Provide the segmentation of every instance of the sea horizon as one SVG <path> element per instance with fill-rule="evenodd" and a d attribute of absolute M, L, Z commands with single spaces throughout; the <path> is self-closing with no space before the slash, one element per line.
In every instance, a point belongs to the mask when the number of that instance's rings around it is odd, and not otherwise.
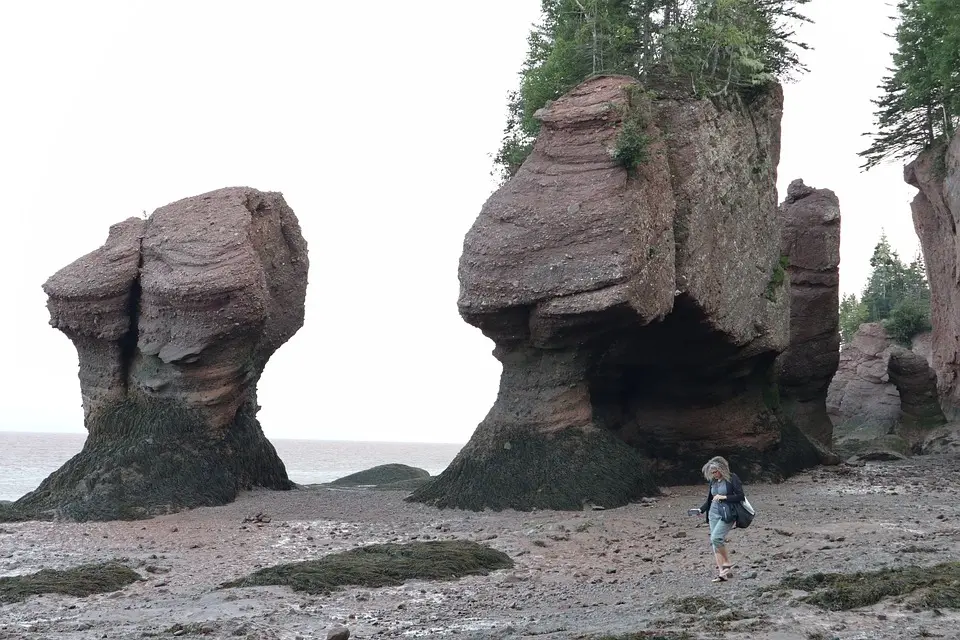
<path fill-rule="evenodd" d="M 269 438 L 285 466 L 289 479 L 298 484 L 316 484 L 329 482 L 338 478 L 382 464 L 399 463 L 426 470 L 432 475 L 439 475 L 466 443 L 444 443 L 401 441 L 348 440 L 299 438 Z M 0 500 L 15 500 L 38 487 L 42 481 L 80 451 L 86 439 L 87 433 L 42 431 L 0 431 Z"/>

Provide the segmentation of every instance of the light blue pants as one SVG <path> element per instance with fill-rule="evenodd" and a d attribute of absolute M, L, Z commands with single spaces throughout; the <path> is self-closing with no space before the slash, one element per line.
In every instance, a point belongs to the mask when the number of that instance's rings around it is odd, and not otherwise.
<path fill-rule="evenodd" d="M 734 526 L 735 522 L 725 523 L 717 516 L 710 515 L 709 519 L 710 533 L 710 541 L 715 551 L 719 548 L 724 546 L 725 542 L 725 537 Z"/>

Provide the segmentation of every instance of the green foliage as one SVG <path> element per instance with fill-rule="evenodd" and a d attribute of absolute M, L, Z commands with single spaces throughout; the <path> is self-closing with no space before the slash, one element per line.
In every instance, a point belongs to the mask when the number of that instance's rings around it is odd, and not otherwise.
<path fill-rule="evenodd" d="M 825 574 L 819 573 L 806 576 L 793 576 L 782 579 L 780 588 L 796 589 L 810 592 L 805 601 L 826 610 L 840 611 L 873 605 L 887 597 L 908 595 L 920 592 L 913 600 L 913 605 L 928 609 L 960 609 L 960 562 L 949 562 L 930 567 L 908 566 L 908 567 L 850 574 L 831 573 Z"/>
<path fill-rule="evenodd" d="M 32 595 L 54 593 L 82 597 L 89 595 L 116 591 L 140 579 L 136 571 L 117 562 L 85 565 L 65 570 L 56 570 L 44 569 L 34 573 L 20 576 L 0 577 L 0 602 L 16 602 L 21 601 Z"/>
<path fill-rule="evenodd" d="M 513 562 L 506 554 L 475 542 L 464 540 L 450 540 L 391 544 L 370 545 L 327 555 L 320 559 L 279 565 L 262 569 L 244 578 L 224 583 L 221 588 L 279 585 L 314 594 L 325 594 L 346 586 L 380 587 L 401 585 L 408 580 L 450 580 L 469 575 L 485 575 L 491 570 L 513 568 Z"/>
<path fill-rule="evenodd" d="M 918 298 L 903 298 L 893 309 L 890 316 L 884 324 L 889 336 L 901 344 L 909 346 L 911 339 L 915 336 L 931 329 L 929 314 L 929 305 L 924 306 Z"/>
<path fill-rule="evenodd" d="M 637 85 L 633 85 L 625 89 L 626 101 L 622 116 L 622 124 L 616 139 L 612 155 L 615 161 L 631 173 L 635 172 L 639 165 L 647 160 L 650 141 L 649 137 L 646 133 L 650 118 L 650 95 L 644 95 Z"/>
<path fill-rule="evenodd" d="M 960 111 L 960 4 L 954 0 L 901 0 L 897 5 L 899 21 L 895 34 L 897 46 L 890 75 L 884 78 L 880 86 L 883 95 L 876 100 L 875 123 L 871 146 L 858 154 L 865 160 L 863 168 L 869 169 L 885 160 L 907 158 L 949 139 L 956 130 Z"/>
<path fill-rule="evenodd" d="M 541 125 L 535 113 L 592 75 L 617 73 L 635 77 L 648 87 L 662 83 L 685 88 L 700 97 L 731 97 L 742 93 L 748 95 L 777 78 L 788 78 L 793 71 L 803 69 L 796 52 L 807 47 L 795 41 L 791 25 L 806 19 L 796 9 L 810 0 L 542 0 L 542 20 L 533 28 L 528 39 L 528 52 L 520 73 L 520 87 L 508 95 L 508 115 L 502 143 L 494 161 L 504 179 L 514 175 L 530 152 Z M 636 131 L 628 133 L 635 148 L 644 146 Z"/>
<path fill-rule="evenodd" d="M 867 322 L 867 309 L 865 305 L 860 304 L 855 294 L 848 294 L 842 298 L 839 308 L 839 323 L 842 343 L 846 344 L 850 342 L 861 324 Z"/>
<path fill-rule="evenodd" d="M 764 294 L 764 297 L 771 301 L 775 301 L 778 292 L 782 287 L 786 278 L 786 270 L 789 265 L 789 257 L 785 255 L 781 255 L 775 265 Z"/>
<path fill-rule="evenodd" d="M 840 329 L 843 342 L 849 343 L 860 324 L 867 322 L 882 322 L 892 338 L 907 345 L 915 335 L 930 329 L 930 293 L 923 259 L 919 253 L 909 265 L 903 263 L 896 251 L 892 250 L 886 235 L 882 234 L 870 259 L 871 272 L 859 302 L 854 294 L 843 297 L 840 307 Z"/>

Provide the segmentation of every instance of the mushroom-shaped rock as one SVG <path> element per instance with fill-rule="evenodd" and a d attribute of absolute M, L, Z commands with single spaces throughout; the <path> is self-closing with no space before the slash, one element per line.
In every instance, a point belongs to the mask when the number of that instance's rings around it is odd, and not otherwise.
<path fill-rule="evenodd" d="M 113 226 L 105 245 L 55 273 L 45 284 L 52 324 L 73 340 L 79 354 L 81 391 L 88 437 L 82 451 L 13 506 L 31 517 L 59 516 L 82 520 L 143 517 L 193 507 L 230 502 L 240 489 L 257 486 L 275 489 L 291 488 L 285 468 L 257 422 L 256 384 L 270 355 L 302 326 L 308 265 L 307 250 L 296 217 L 279 193 L 265 193 L 249 188 L 228 188 L 181 200 L 156 210 L 148 220 L 130 219 Z"/>
<path fill-rule="evenodd" d="M 442 474 L 409 499 L 461 508 L 576 509 L 588 503 L 614 507 L 655 490 L 656 482 L 695 481 L 706 458 L 728 454 L 741 476 L 779 475 L 819 460 L 814 445 L 779 419 L 774 362 L 788 341 L 788 299 L 783 274 L 775 184 L 782 96 L 777 86 L 742 108 L 719 108 L 706 99 L 651 99 L 631 77 L 605 76 L 586 81 L 538 113 L 543 125 L 531 155 L 515 175 L 489 198 L 466 237 L 460 264 L 460 314 L 496 343 L 494 354 L 503 366 L 498 399 L 463 450 Z M 627 127 L 646 144 L 640 163 L 626 170 L 613 157 Z"/>
<path fill-rule="evenodd" d="M 937 392 L 937 380 L 935 374 L 924 357 L 900 346 L 893 346 L 890 351 L 888 362 L 888 373 L 890 382 L 896 386 L 900 397 L 900 413 L 897 431 L 903 437 L 916 449 L 920 449 L 931 430 L 944 425 L 947 421 L 941 409 Z"/>

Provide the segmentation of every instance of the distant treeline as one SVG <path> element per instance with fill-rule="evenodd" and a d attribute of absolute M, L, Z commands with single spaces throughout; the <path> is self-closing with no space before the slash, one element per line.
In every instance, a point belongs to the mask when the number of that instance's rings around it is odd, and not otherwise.
<path fill-rule="evenodd" d="M 923 259 L 919 252 L 910 264 L 906 265 L 891 248 L 887 236 L 883 233 L 870 258 L 871 273 L 859 300 L 855 294 L 845 295 L 840 304 L 840 328 L 843 343 L 849 343 L 861 323 L 882 322 L 890 337 L 900 343 L 908 345 L 914 336 L 930 329 L 930 293 Z"/>

